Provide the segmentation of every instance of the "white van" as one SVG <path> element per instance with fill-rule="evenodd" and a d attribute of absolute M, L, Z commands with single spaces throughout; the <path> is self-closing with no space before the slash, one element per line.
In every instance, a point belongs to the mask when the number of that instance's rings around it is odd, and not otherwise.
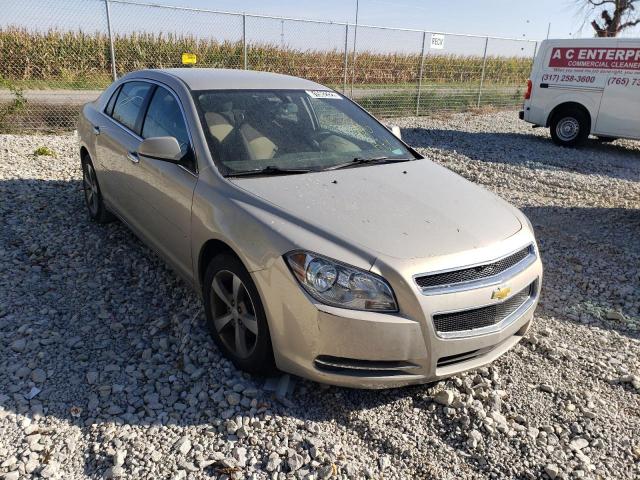
<path fill-rule="evenodd" d="M 640 139 L 640 39 L 605 38 L 601 39 L 550 40 L 542 42 L 535 60 L 525 96 L 524 108 L 519 118 L 537 126 L 549 127 L 553 141 L 558 145 L 572 147 L 582 145 L 591 133 L 603 141 L 611 141 L 617 138 Z"/>

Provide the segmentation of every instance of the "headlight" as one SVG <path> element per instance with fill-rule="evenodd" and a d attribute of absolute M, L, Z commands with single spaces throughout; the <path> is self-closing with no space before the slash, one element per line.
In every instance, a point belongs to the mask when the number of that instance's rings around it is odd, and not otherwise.
<path fill-rule="evenodd" d="M 390 312 L 398 310 L 393 291 L 384 279 L 373 274 L 312 253 L 296 251 L 285 255 L 286 260 L 295 276 L 304 289 L 316 300 L 325 304 L 348 309 Z"/>

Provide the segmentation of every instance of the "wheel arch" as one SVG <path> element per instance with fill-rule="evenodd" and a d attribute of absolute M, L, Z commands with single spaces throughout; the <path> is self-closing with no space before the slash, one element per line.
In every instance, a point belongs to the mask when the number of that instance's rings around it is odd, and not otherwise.
<path fill-rule="evenodd" d="M 81 162 L 84 162 L 85 157 L 89 157 L 91 160 L 91 156 L 86 146 L 82 145 L 80 148 L 80 156 Z"/>
<path fill-rule="evenodd" d="M 223 253 L 231 254 L 239 260 L 246 268 L 246 264 L 230 245 L 221 239 L 208 239 L 201 247 L 198 254 L 196 278 L 199 291 L 201 290 L 203 284 L 205 272 L 210 261 L 216 256 Z"/>
<path fill-rule="evenodd" d="M 551 122 L 555 115 L 559 113 L 564 111 L 568 111 L 577 110 L 583 112 L 586 116 L 589 122 L 589 131 L 591 131 L 593 124 L 593 116 L 590 110 L 584 104 L 577 101 L 567 101 L 562 103 L 561 103 L 554 107 L 549 114 L 546 121 L 546 127 L 550 127 Z"/>

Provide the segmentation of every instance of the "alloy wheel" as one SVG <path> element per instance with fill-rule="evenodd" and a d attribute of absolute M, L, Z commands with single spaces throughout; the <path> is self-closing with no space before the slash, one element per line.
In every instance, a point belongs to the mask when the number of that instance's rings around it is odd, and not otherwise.
<path fill-rule="evenodd" d="M 227 270 L 221 270 L 214 275 L 210 289 L 213 323 L 218 334 L 225 347 L 235 354 L 239 358 L 246 359 L 251 355 L 256 347 L 259 333 L 258 322 L 253 302 L 245 285 L 237 275 Z"/>

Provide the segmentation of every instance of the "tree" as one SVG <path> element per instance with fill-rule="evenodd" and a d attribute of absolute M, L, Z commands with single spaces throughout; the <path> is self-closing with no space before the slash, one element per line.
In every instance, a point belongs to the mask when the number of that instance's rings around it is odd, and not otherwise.
<path fill-rule="evenodd" d="M 624 30 L 631 28 L 640 24 L 640 16 L 635 7 L 640 4 L 640 0 L 578 0 L 581 2 L 587 1 L 585 6 L 590 12 L 597 10 L 601 7 L 604 7 L 600 15 L 602 22 L 594 19 L 591 23 L 597 37 L 615 37 Z"/>

